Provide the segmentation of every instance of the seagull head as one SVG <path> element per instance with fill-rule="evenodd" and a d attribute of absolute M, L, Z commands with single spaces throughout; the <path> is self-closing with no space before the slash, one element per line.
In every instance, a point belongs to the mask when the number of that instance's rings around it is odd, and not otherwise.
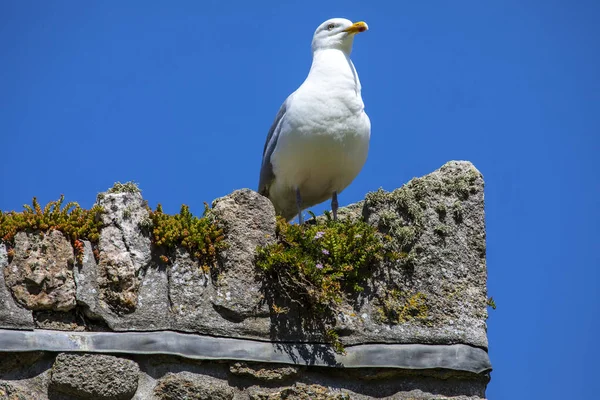
<path fill-rule="evenodd" d="M 334 49 L 341 50 L 348 55 L 350 54 L 355 34 L 368 30 L 368 26 L 364 21 L 354 23 L 348 19 L 340 18 L 333 18 L 322 23 L 315 31 L 312 42 L 312 49 L 313 53 L 319 50 L 330 49 Z"/>

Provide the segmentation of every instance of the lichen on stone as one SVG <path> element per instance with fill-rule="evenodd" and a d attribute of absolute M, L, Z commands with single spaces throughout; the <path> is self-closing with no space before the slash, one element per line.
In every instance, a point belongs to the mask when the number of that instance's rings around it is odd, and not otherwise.
<path fill-rule="evenodd" d="M 375 224 L 380 231 L 391 235 L 395 240 L 398 251 L 408 253 L 422 232 L 423 230 L 423 212 L 422 193 L 418 190 L 411 190 L 409 186 L 405 184 L 402 188 L 390 193 L 385 191 L 381 187 L 378 191 L 368 193 L 365 199 L 365 207 L 371 215 L 376 209 L 379 217 Z"/>
<path fill-rule="evenodd" d="M 141 193 L 141 191 L 139 187 L 135 182 L 131 181 L 125 182 L 127 183 L 115 182 L 113 186 L 106 191 L 109 193 Z"/>
<path fill-rule="evenodd" d="M 379 299 L 380 306 L 377 310 L 379 319 L 384 323 L 395 324 L 405 323 L 414 320 L 423 320 L 427 319 L 429 310 L 427 303 L 427 299 L 424 294 L 419 292 L 409 295 L 402 291 L 394 288 L 393 290 L 387 291 L 383 299 Z"/>

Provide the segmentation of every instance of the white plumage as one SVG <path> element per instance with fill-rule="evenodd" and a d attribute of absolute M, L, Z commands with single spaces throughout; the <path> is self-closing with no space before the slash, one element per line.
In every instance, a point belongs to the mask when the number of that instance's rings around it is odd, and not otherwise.
<path fill-rule="evenodd" d="M 280 109 L 268 135 L 264 148 L 259 187 L 259 192 L 271 199 L 277 213 L 290 220 L 297 214 L 301 214 L 302 210 L 331 198 L 334 218 L 337 214 L 337 195 L 351 183 L 361 170 L 367 158 L 370 135 L 370 121 L 364 110 L 359 77 L 350 58 L 354 35 L 368 29 L 364 22 L 353 23 L 346 19 L 337 18 L 326 21 L 317 28 L 312 41 L 313 59 L 309 74 L 301 86 L 288 97 Z"/>

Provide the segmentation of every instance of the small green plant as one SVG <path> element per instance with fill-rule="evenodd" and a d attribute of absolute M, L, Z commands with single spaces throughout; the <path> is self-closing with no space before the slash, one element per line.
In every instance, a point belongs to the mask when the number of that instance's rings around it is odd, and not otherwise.
<path fill-rule="evenodd" d="M 179 214 L 171 215 L 163 213 L 162 207 L 159 203 L 155 211 L 150 211 L 150 217 L 152 221 L 152 226 L 153 242 L 156 246 L 163 247 L 169 252 L 172 252 L 177 246 L 181 246 L 188 250 L 191 255 L 201 262 L 202 267 L 206 272 L 216 260 L 216 255 L 219 248 L 223 246 L 223 232 L 206 216 L 209 211 L 208 205 L 205 204 L 205 209 L 204 216 L 200 218 L 193 215 L 190 211 L 188 205 L 182 205 Z M 168 262 L 168 256 L 161 256 L 162 262 Z"/>
<path fill-rule="evenodd" d="M 83 247 L 79 240 L 85 239 L 97 244 L 99 238 L 99 234 L 102 224 L 99 216 L 102 211 L 101 206 L 95 206 L 88 210 L 82 209 L 77 202 L 69 202 L 63 208 L 64 194 L 58 200 L 49 202 L 43 209 L 35 196 L 32 201 L 32 205 L 24 205 L 24 212 L 10 212 L 4 213 L 0 210 L 0 238 L 10 246 L 14 243 L 14 237 L 18 231 L 28 232 L 57 230 L 62 232 L 71 242 L 76 252 L 77 261 L 81 262 L 83 255 Z"/>
<path fill-rule="evenodd" d="M 379 301 L 382 306 L 377 309 L 380 320 L 392 324 L 396 324 L 405 323 L 412 320 L 423 320 L 427 318 L 429 310 L 426 297 L 423 293 L 418 292 L 412 295 L 408 295 L 402 291 L 397 289 L 393 289 L 385 293 L 385 297 Z"/>
<path fill-rule="evenodd" d="M 385 242 L 390 240 L 388 236 L 383 237 L 371 226 L 363 222 L 337 222 L 329 220 L 308 226 L 288 224 L 284 219 L 277 218 L 277 243 L 258 249 L 256 265 L 264 271 L 274 273 L 287 287 L 295 289 L 295 293 L 304 295 L 311 305 L 329 305 L 341 302 L 344 291 L 362 291 L 361 282 L 368 274 L 370 267 L 387 257 L 392 257 L 392 253 L 386 253 Z"/>
<path fill-rule="evenodd" d="M 391 242 L 391 237 L 381 234 L 373 227 L 362 221 L 333 221 L 328 215 L 324 221 L 316 221 L 311 225 L 290 225 L 282 218 L 277 219 L 277 243 L 257 249 L 256 266 L 265 272 L 267 280 L 275 283 L 272 309 L 278 314 L 289 311 L 284 305 L 294 304 L 300 309 L 326 319 L 343 299 L 363 290 L 362 282 L 367 278 L 375 265 L 387 259 L 393 259 L 399 257 L 386 246 Z M 342 349 L 340 340 L 330 324 L 326 326 L 325 336 L 331 341 L 336 351 Z M 277 304 L 277 300 L 284 304 Z"/>
<path fill-rule="evenodd" d="M 129 181 L 125 183 L 115 182 L 113 186 L 114 187 L 109 188 L 107 192 L 110 193 L 140 193 L 141 191 L 136 183 L 132 181 Z"/>
<path fill-rule="evenodd" d="M 487 306 L 491 307 L 494 310 L 496 310 L 496 304 L 492 296 L 487 299 Z"/>

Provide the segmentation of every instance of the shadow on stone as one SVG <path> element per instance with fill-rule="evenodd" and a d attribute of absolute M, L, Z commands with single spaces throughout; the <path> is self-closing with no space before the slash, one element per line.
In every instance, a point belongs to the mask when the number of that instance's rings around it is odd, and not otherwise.
<path fill-rule="evenodd" d="M 341 389 L 354 392 L 354 393 L 375 398 L 382 398 L 390 396 L 397 396 L 400 392 L 408 396 L 406 398 L 430 399 L 434 396 L 452 397 L 457 396 L 476 396 L 484 398 L 486 385 L 489 381 L 489 374 L 480 375 L 441 369 L 429 370 L 411 370 L 378 368 L 366 370 L 362 369 L 330 369 L 322 367 L 317 367 L 305 372 L 302 381 L 308 383 L 315 383 L 333 388 Z"/>
<path fill-rule="evenodd" d="M 83 331 L 106 332 L 111 330 L 103 320 L 99 319 L 93 319 L 88 316 L 87 306 L 78 304 L 75 308 L 69 311 L 33 311 L 34 324 L 36 328 L 43 329 L 69 331 Z"/>
<path fill-rule="evenodd" d="M 54 354 L 38 351 L 33 352 L 11 353 L 0 353 L 0 380 L 16 380 L 29 379 L 39 375 L 45 371 L 51 368 L 54 358 Z"/>
<path fill-rule="evenodd" d="M 175 374 L 184 372 L 205 375 L 218 379 L 227 379 L 227 364 L 224 362 L 210 362 L 199 360 L 195 360 L 177 356 L 169 355 L 157 355 L 151 357 L 139 356 L 135 358 L 139 365 L 141 370 L 143 371 L 154 379 L 159 380 L 169 373 Z"/>
<path fill-rule="evenodd" d="M 275 271 L 269 272 L 259 271 L 259 277 L 262 281 L 261 291 L 263 302 L 267 304 L 270 311 L 270 337 L 276 349 L 289 355 L 294 362 L 300 364 L 313 365 L 317 360 L 321 360 L 331 366 L 340 366 L 335 358 L 335 352 L 332 345 L 322 343 L 326 341 L 326 334 L 335 324 L 335 317 L 331 309 L 316 309 L 317 305 L 313 305 L 296 293 L 288 290 Z"/>

